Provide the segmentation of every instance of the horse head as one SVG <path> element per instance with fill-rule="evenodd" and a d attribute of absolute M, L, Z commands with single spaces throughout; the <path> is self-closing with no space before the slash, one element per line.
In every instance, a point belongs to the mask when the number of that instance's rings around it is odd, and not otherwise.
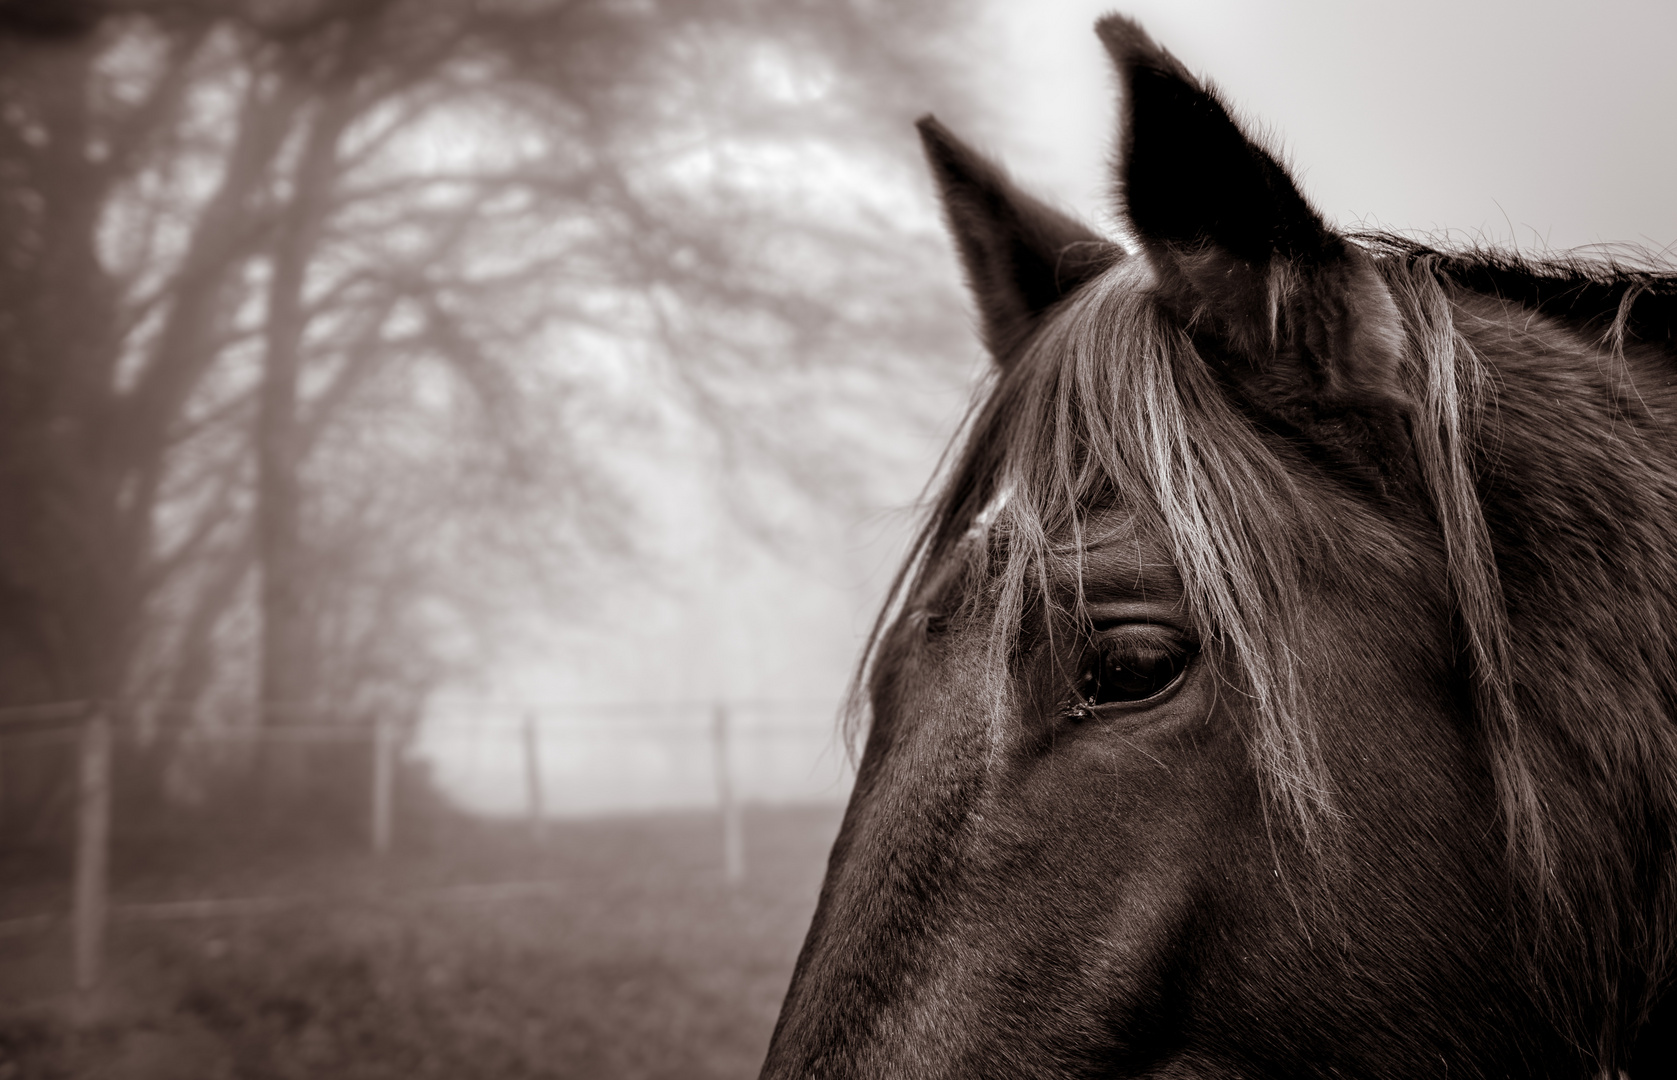
<path fill-rule="evenodd" d="M 1117 244 L 1029 196 L 929 117 L 920 129 L 996 368 L 873 637 L 857 684 L 868 727 L 855 787 L 763 1072 L 764 1078 L 1224 1076 L 1651 1076 L 1673 1069 L 1673 827 L 1677 820 L 1677 588 L 1676 281 L 1650 269 L 1433 249 L 1391 236 L 1339 234 L 1310 206 L 1277 158 L 1243 132 L 1220 99 L 1132 23 L 1114 16 L 1097 28 L 1121 76 L 1122 112 L 1115 187 L 1129 242 Z"/>

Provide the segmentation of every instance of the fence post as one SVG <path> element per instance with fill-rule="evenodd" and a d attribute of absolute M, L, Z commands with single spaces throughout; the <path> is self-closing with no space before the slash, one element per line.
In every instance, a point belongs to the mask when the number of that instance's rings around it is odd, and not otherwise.
<path fill-rule="evenodd" d="M 83 1018 L 91 1016 L 94 995 L 100 982 L 108 903 L 108 859 L 110 816 L 111 729 L 105 706 L 95 705 L 84 721 L 81 729 L 78 780 L 77 848 L 74 884 L 72 942 L 74 982 Z"/>
<path fill-rule="evenodd" d="M 545 805 L 539 736 L 535 715 L 528 712 L 524 717 L 523 732 L 523 744 L 525 764 L 527 808 L 532 839 L 539 843 L 545 839 Z"/>
<path fill-rule="evenodd" d="M 394 750 L 395 740 L 388 720 L 381 714 L 375 720 L 372 760 L 371 845 L 375 855 L 386 855 L 391 848 L 393 827 Z"/>
<path fill-rule="evenodd" d="M 729 717 L 725 704 L 719 701 L 714 705 L 712 730 L 713 740 L 713 757 L 715 768 L 718 802 L 722 828 L 724 878 L 730 884 L 737 884 L 742 881 L 745 873 L 745 854 L 741 811 L 735 796 L 731 765 L 731 735 Z"/>

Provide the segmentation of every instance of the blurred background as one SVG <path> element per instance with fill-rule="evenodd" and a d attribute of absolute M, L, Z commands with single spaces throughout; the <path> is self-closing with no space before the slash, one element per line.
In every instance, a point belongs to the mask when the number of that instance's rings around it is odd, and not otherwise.
<path fill-rule="evenodd" d="M 752 1077 L 765 1049 L 851 778 L 835 719 L 848 676 L 915 521 L 917 501 L 986 370 L 912 132 L 927 110 L 1008 163 L 1022 183 L 1117 234 L 1106 174 L 1116 100 L 1092 23 L 1109 5 L 1069 0 L 0 0 L 0 1077 Z M 1127 8 L 1267 134 L 1330 219 L 1530 252 L 1615 243 L 1660 257 L 1677 238 L 1675 11 L 1651 5 L 1455 4 L 1202 3 Z"/>

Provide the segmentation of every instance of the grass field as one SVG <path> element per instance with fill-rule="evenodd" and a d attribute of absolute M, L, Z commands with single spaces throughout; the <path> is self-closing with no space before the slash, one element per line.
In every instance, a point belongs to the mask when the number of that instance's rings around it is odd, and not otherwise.
<path fill-rule="evenodd" d="M 351 851 L 305 857 L 247 850 L 213 860 L 117 852 L 117 903 L 127 905 L 112 926 L 106 986 L 91 1020 L 76 1024 L 69 986 L 67 932 L 61 920 L 45 927 L 12 922 L 0 938 L 0 1080 L 67 1077 L 136 1080 L 450 1078 L 740 1078 L 755 1077 L 814 902 L 838 809 L 752 809 L 747 815 L 747 879 L 736 888 L 722 882 L 717 821 L 712 815 L 664 815 L 553 824 L 539 845 L 513 826 L 473 828 L 423 852 L 398 852 L 382 861 Z M 0 919 L 39 905 L 54 890 L 15 874 L 0 889 Z M 194 914 L 161 902 L 201 897 L 279 897 L 284 902 Z"/>

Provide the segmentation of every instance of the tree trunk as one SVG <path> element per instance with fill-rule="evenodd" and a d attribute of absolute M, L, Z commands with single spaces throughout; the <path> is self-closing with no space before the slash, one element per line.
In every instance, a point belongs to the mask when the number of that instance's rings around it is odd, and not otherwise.
<path fill-rule="evenodd" d="M 270 811 L 283 816 L 310 799 L 311 745 L 283 730 L 322 723 L 325 718 L 317 694 L 314 635 L 308 601 L 309 582 L 300 477 L 303 448 L 299 433 L 298 381 L 307 322 L 305 303 L 309 264 L 314 256 L 336 178 L 338 143 L 353 114 L 353 82 L 340 77 L 318 102 L 293 176 L 292 197 L 276 236 L 266 315 L 266 343 L 258 422 L 257 551 L 261 575 L 260 602 L 262 632 L 258 689 L 264 737 L 263 758 Z"/>
<path fill-rule="evenodd" d="M 4 147 L 7 184 L 17 183 L 33 207 L 7 206 L 6 231 L 25 242 L 10 246 L 0 281 L 0 472 L 0 704 L 110 695 L 119 684 L 135 611 L 131 572 L 142 556 L 121 505 L 122 465 L 110 451 L 110 380 L 115 340 L 112 286 L 96 255 L 96 228 L 109 177 L 87 156 L 88 120 L 84 88 L 94 49 L 90 41 L 65 44 L 50 54 L 17 56 L 12 78 L 27 87 L 47 135 L 38 148 L 12 142 Z"/>

